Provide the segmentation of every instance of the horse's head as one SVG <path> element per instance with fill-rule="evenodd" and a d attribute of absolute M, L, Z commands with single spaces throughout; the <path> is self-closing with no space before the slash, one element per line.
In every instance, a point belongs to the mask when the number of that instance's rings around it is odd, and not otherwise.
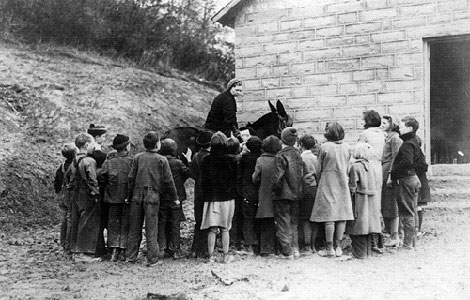
<path fill-rule="evenodd" d="M 283 129 L 287 127 L 291 127 L 293 125 L 293 121 L 290 115 L 288 115 L 281 101 L 277 99 L 276 106 L 276 107 L 268 100 L 269 105 L 272 112 L 277 114 L 279 121 L 278 133 L 280 134 Z"/>

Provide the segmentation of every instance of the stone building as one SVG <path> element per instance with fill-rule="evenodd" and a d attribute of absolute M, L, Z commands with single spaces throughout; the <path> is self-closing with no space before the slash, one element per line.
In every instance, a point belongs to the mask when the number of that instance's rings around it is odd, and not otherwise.
<path fill-rule="evenodd" d="M 266 100 L 281 99 L 294 119 L 295 126 L 320 138 L 326 123 L 333 120 L 341 122 L 347 132 L 346 141 L 355 141 L 362 128 L 362 112 L 370 109 L 399 118 L 406 115 L 413 115 L 420 121 L 421 127 L 418 134 L 423 140 L 428 159 L 435 163 L 466 162 L 470 154 L 470 9 L 469 0 L 233 0 L 213 17 L 214 21 L 235 29 L 236 76 L 244 80 L 245 95 L 239 104 L 238 118 L 242 122 L 253 121 L 269 109 Z"/>

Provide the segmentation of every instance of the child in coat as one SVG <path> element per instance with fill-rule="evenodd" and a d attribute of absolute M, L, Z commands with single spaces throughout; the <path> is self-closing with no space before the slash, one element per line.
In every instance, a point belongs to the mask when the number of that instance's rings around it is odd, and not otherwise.
<path fill-rule="evenodd" d="M 281 133 L 282 149 L 275 155 L 275 169 L 273 177 L 273 184 L 275 219 L 277 227 L 276 235 L 281 248 L 281 258 L 298 258 L 300 255 L 298 244 L 298 233 L 299 201 L 302 196 L 303 182 L 303 178 L 307 173 L 305 164 L 302 159 L 299 151 L 294 146 L 297 142 L 298 135 L 296 129 L 292 127 L 287 127 Z"/>
<path fill-rule="evenodd" d="M 184 184 L 191 174 L 190 169 L 181 160 L 177 158 L 177 144 L 173 139 L 167 138 L 162 141 L 161 144 L 160 154 L 167 158 L 178 195 L 179 203 L 174 201 L 166 195 L 163 196 L 159 212 L 159 227 L 158 238 L 160 250 L 173 257 L 173 259 L 178 259 L 182 257 L 180 246 L 180 222 L 185 220 L 181 202 L 186 200 L 186 192 Z M 188 163 L 192 159 L 188 156 Z"/>
<path fill-rule="evenodd" d="M 145 219 L 145 228 L 147 247 L 147 266 L 157 265 L 159 258 L 158 229 L 159 209 L 162 199 L 162 195 L 166 194 L 169 200 L 171 198 L 175 205 L 179 205 L 179 202 L 175 185 L 167 158 L 157 153 L 161 145 L 158 133 L 152 131 L 146 134 L 143 139 L 143 143 L 147 151 L 134 156 L 129 174 L 128 191 L 128 199 L 131 199 L 130 208 L 130 222 L 128 242 L 128 248 L 126 252 L 128 262 L 135 262 L 138 254 L 142 237 L 142 230 Z"/>
<path fill-rule="evenodd" d="M 381 218 L 380 207 L 377 207 L 376 202 L 373 198 L 377 192 L 376 185 L 377 180 L 373 169 L 369 162 L 372 152 L 372 148 L 370 144 L 362 142 L 358 142 L 354 149 L 353 157 L 355 160 L 350 164 L 349 179 L 349 185 L 352 196 L 352 203 L 354 219 L 347 222 L 347 232 L 351 238 L 352 246 L 352 256 L 359 259 L 367 258 L 371 253 L 372 247 L 373 234 L 381 233 Z"/>
<path fill-rule="evenodd" d="M 299 202 L 299 221 L 303 229 L 304 237 L 304 247 L 302 252 L 307 254 L 312 252 L 312 249 L 315 253 L 315 248 L 314 246 L 318 231 L 318 226 L 311 226 L 310 218 L 315 199 L 316 189 L 316 167 L 318 163 L 317 157 L 312 151 L 316 145 L 316 141 L 314 137 L 308 134 L 306 134 L 300 138 L 301 156 L 306 165 L 308 175 L 310 179 L 304 186 L 303 193 L 303 197 Z"/>
<path fill-rule="evenodd" d="M 107 246 L 112 249 L 111 261 L 115 263 L 118 259 L 122 261 L 125 260 L 125 253 L 127 246 L 129 227 L 129 201 L 127 197 L 128 181 L 128 175 L 131 169 L 132 159 L 129 155 L 130 145 L 130 140 L 128 136 L 119 133 L 113 140 L 112 146 L 117 152 L 113 157 L 105 161 L 102 168 L 99 172 L 98 179 L 104 190 L 104 202 L 108 209 L 107 222 L 106 226 L 107 230 Z"/>
<path fill-rule="evenodd" d="M 275 166 L 274 162 L 275 156 L 281 149 L 281 142 L 276 136 L 270 135 L 262 143 L 262 153 L 256 162 L 255 170 L 252 176 L 252 181 L 259 186 L 258 191 L 258 207 L 256 216 L 259 232 L 259 252 L 261 256 L 268 256 L 276 253 L 276 229 L 274 219 L 274 208 L 272 190 L 273 181 L 272 180 L 274 173 Z"/>
<path fill-rule="evenodd" d="M 243 227 L 243 194 L 241 189 L 241 185 L 237 183 L 236 188 L 237 191 L 235 199 L 235 209 L 233 218 L 232 223 L 232 227 L 230 230 L 230 239 L 231 245 L 235 247 L 237 250 L 241 250 L 244 242 Z M 240 143 L 238 139 L 230 137 L 227 141 L 227 151 L 229 156 L 236 160 L 238 166 L 241 158 L 241 152 L 243 148 Z M 246 134 L 241 135 L 246 137 L 247 139 Z"/>
<path fill-rule="evenodd" d="M 238 168 L 238 175 L 237 184 L 241 187 L 243 199 L 242 207 L 243 215 L 243 235 L 247 254 L 252 256 L 256 252 L 258 252 L 258 247 L 259 243 L 258 241 L 255 220 L 258 204 L 258 188 L 252 181 L 252 176 L 255 169 L 256 162 L 261 153 L 261 146 L 262 142 L 260 138 L 256 136 L 251 136 L 247 141 L 245 145 L 247 149 L 246 153 L 242 154 Z"/>
<path fill-rule="evenodd" d="M 56 198 L 59 203 L 59 207 L 62 211 L 62 217 L 60 237 L 60 243 L 63 248 L 64 254 L 66 257 L 70 257 L 70 239 L 71 217 L 71 202 L 72 192 L 67 188 L 70 184 L 71 174 L 73 168 L 72 164 L 78 150 L 76 146 L 72 143 L 69 143 L 64 145 L 61 151 L 62 154 L 66 159 L 56 171 L 54 182 L 54 187 L 56 194 Z"/>

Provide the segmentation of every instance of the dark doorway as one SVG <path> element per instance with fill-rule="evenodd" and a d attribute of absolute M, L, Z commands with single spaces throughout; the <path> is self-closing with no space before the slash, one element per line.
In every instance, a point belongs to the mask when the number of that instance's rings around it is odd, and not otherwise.
<path fill-rule="evenodd" d="M 430 116 L 431 138 L 431 164 L 465 163 L 470 161 L 470 37 L 457 39 L 446 39 L 430 42 Z"/>

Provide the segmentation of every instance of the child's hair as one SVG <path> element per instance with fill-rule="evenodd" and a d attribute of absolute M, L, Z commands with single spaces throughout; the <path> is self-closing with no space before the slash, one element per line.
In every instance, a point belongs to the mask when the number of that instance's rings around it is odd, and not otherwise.
<path fill-rule="evenodd" d="M 379 113 L 373 110 L 368 110 L 363 113 L 364 124 L 364 128 L 376 127 L 380 127 L 381 123 L 381 118 Z"/>
<path fill-rule="evenodd" d="M 75 146 L 80 149 L 82 149 L 85 145 L 87 143 L 92 143 L 94 140 L 92 136 L 90 134 L 86 133 L 82 133 L 78 135 L 75 140 Z"/>
<path fill-rule="evenodd" d="M 211 139 L 211 154 L 227 154 L 227 140 L 228 140 L 225 134 L 219 131 L 215 133 L 214 134 Z"/>
<path fill-rule="evenodd" d="M 281 142 L 278 137 L 274 136 L 275 135 L 270 135 L 262 141 L 262 150 L 267 153 L 274 154 L 275 154 L 281 150 L 282 146 L 281 147 Z"/>
<path fill-rule="evenodd" d="M 261 153 L 262 143 L 261 139 L 259 137 L 255 136 L 251 136 L 246 143 L 246 147 L 251 151 L 249 152 L 255 154 L 259 154 Z"/>
<path fill-rule="evenodd" d="M 240 150 L 240 143 L 238 139 L 234 138 L 228 138 L 227 141 L 227 153 L 230 154 L 239 154 Z"/>
<path fill-rule="evenodd" d="M 173 139 L 167 138 L 161 141 L 161 146 L 160 151 L 159 151 L 161 155 L 169 155 L 176 156 L 177 148 L 177 143 Z"/>
<path fill-rule="evenodd" d="M 304 134 L 300 139 L 300 146 L 307 150 L 310 150 L 314 148 L 317 143 L 316 139 L 311 135 L 309 134 Z"/>
<path fill-rule="evenodd" d="M 388 115 L 384 115 L 382 118 L 387 120 L 390 125 L 390 131 L 399 133 L 399 127 L 395 122 L 394 124 L 392 116 Z"/>
<path fill-rule="evenodd" d="M 419 123 L 414 117 L 410 116 L 406 116 L 400 121 L 404 122 L 405 126 L 410 127 L 412 127 L 414 133 L 415 132 L 417 131 L 419 127 Z"/>
<path fill-rule="evenodd" d="M 353 154 L 353 158 L 358 159 L 362 159 L 369 160 L 372 155 L 372 146 L 368 143 L 362 142 L 358 142 L 355 146 Z"/>
<path fill-rule="evenodd" d="M 337 122 L 332 122 L 327 124 L 324 135 L 327 140 L 331 142 L 343 140 L 345 135 L 343 127 Z"/>
<path fill-rule="evenodd" d="M 150 131 L 144 136 L 143 141 L 144 146 L 147 150 L 151 150 L 155 149 L 157 144 L 160 139 L 159 135 L 158 133 L 154 131 Z"/>
<path fill-rule="evenodd" d="M 62 155 L 68 160 L 72 160 L 76 155 L 78 149 L 77 148 L 74 143 L 65 143 L 61 151 Z"/>

